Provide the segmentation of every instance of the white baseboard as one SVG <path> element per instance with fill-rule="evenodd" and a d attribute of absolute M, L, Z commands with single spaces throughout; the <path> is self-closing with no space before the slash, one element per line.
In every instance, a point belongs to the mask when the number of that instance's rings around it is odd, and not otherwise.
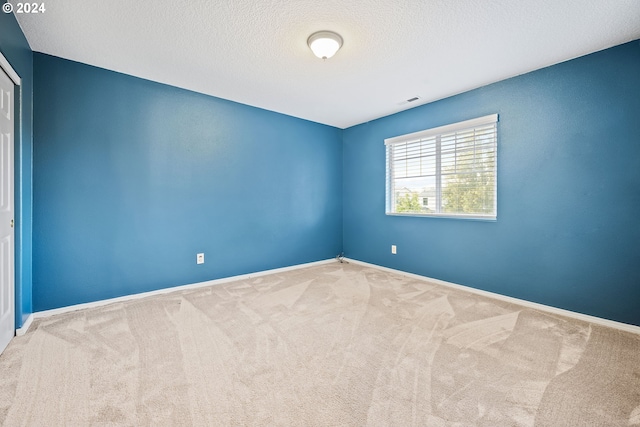
<path fill-rule="evenodd" d="M 25 334 L 26 334 L 34 319 L 34 315 L 33 313 L 28 315 L 27 319 L 24 323 L 21 328 L 16 329 L 16 336 L 21 336 Z"/>
<path fill-rule="evenodd" d="M 431 282 L 448 287 L 516 304 L 530 308 L 550 313 L 572 318 L 590 323 L 613 328 L 637 334 L 640 334 L 640 326 L 633 325 L 571 311 L 529 301 L 503 295 L 441 280 L 406 272 L 352 259 L 344 258 L 347 262 L 378 269 L 410 277 L 417 279 Z"/>
<path fill-rule="evenodd" d="M 210 286 L 277 273 L 336 262 L 335 258 L 320 261 L 240 275 L 196 283 L 166 288 L 157 290 L 75 305 L 37 312 L 30 314 L 22 327 L 16 330 L 16 335 L 20 336 L 26 334 L 34 318 L 42 318 L 83 309 L 103 306 L 114 303 L 132 300 L 189 289 L 193 289 Z M 640 334 L 640 326 L 632 325 L 541 304 L 470 287 L 399 270 L 348 258 L 343 258 L 347 262 L 390 272 L 460 290 L 500 300 L 538 310 L 571 318 L 636 334 Z"/>
<path fill-rule="evenodd" d="M 267 270 L 196 283 L 165 288 L 152 291 L 128 295 L 102 300 L 79 304 L 53 309 L 36 312 L 30 315 L 27 321 L 23 327 L 16 331 L 16 335 L 24 335 L 27 331 L 31 323 L 34 318 L 42 318 L 84 309 L 98 307 L 114 303 L 138 299 L 156 295 L 165 294 L 189 289 L 193 289 L 215 285 L 272 274 L 336 262 L 337 260 L 333 259 L 324 260 L 296 265 L 292 266 Z"/>

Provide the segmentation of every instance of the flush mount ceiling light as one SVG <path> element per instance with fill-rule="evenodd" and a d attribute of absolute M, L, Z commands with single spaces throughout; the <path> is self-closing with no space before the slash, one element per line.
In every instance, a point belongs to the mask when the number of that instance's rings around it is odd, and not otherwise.
<path fill-rule="evenodd" d="M 331 58 L 341 47 L 343 43 L 342 37 L 337 33 L 329 31 L 320 31 L 310 35 L 307 42 L 310 48 L 317 57 L 323 59 Z"/>

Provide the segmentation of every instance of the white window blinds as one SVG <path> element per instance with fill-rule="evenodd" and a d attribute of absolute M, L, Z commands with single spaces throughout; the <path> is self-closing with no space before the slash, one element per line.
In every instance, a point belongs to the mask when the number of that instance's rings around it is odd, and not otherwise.
<path fill-rule="evenodd" d="M 469 217 L 492 219 L 496 219 L 497 193 L 497 127 L 498 115 L 495 114 L 462 122 L 387 139 L 385 141 L 387 166 L 386 195 L 386 214 Z"/>

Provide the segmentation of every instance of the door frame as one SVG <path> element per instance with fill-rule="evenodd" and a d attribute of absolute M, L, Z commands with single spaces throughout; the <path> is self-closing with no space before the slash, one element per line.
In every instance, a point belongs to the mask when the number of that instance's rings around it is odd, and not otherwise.
<path fill-rule="evenodd" d="M 16 191 L 15 174 L 16 168 L 15 155 L 19 152 L 16 148 L 20 141 L 22 117 L 21 110 L 21 97 L 22 93 L 21 88 L 21 78 L 11 65 L 2 52 L 0 50 L 0 69 L 5 73 L 14 84 L 14 94 L 13 98 L 14 106 L 14 112 L 13 116 L 14 124 L 14 153 L 12 161 L 13 163 L 13 173 L 11 178 L 14 182 L 14 192 L 13 205 L 14 218 L 18 219 L 15 217 L 16 210 L 16 201 L 19 200 L 16 196 Z M 17 297 L 18 293 L 16 277 L 18 258 L 16 251 L 17 241 L 16 236 L 19 232 L 18 226 L 19 222 L 15 220 L 13 249 L 14 255 L 13 291 L 14 321 L 14 335 L 18 325 L 16 317 L 19 310 L 17 306 Z"/>
<path fill-rule="evenodd" d="M 3 70 L 9 77 L 13 81 L 15 86 L 21 86 L 21 79 L 15 71 L 8 61 L 0 51 L 0 66 Z"/>

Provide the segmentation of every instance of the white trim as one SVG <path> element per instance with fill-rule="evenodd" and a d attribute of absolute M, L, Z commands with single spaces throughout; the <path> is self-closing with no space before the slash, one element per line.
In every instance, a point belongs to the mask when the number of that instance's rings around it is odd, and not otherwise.
<path fill-rule="evenodd" d="M 17 73 L 15 71 L 8 61 L 0 51 L 0 67 L 9 77 L 14 83 L 16 85 L 20 86 L 21 84 L 21 79 Z"/>
<path fill-rule="evenodd" d="M 24 323 L 20 328 L 16 329 L 16 336 L 22 336 L 26 334 L 32 323 L 34 319 L 34 315 L 33 313 L 28 316 L 26 321 Z"/>
<path fill-rule="evenodd" d="M 636 334 L 640 334 L 640 326 L 633 325 L 571 311 L 499 294 L 445 281 L 407 272 L 348 258 L 344 258 L 347 262 L 355 264 L 369 267 L 417 279 L 432 282 L 444 286 L 500 300 L 534 309 L 583 321 Z"/>
<path fill-rule="evenodd" d="M 433 283 L 447 287 L 464 291 L 539 310 L 579 320 L 636 334 L 640 334 L 640 326 L 632 325 L 575 312 L 524 300 L 445 281 L 361 261 L 348 258 L 342 258 L 346 262 L 373 268 Z M 43 318 L 51 316 L 89 308 L 98 307 L 114 303 L 132 300 L 189 289 L 193 289 L 210 286 L 277 273 L 336 262 L 335 258 L 319 261 L 252 273 L 185 285 L 178 286 L 103 300 L 37 312 L 30 315 L 22 327 L 16 330 L 16 335 L 21 336 L 27 332 L 33 320 L 37 318 Z"/>
<path fill-rule="evenodd" d="M 151 296 L 165 294 L 185 290 L 217 285 L 230 282 L 294 270 L 336 262 L 334 258 L 330 259 L 324 260 L 268 270 L 234 276 L 202 282 L 165 288 L 152 291 L 128 295 L 102 300 L 79 304 L 53 309 L 41 311 L 33 313 L 33 317 L 37 319 L 84 309 L 99 307 L 113 303 L 139 299 Z"/>
<path fill-rule="evenodd" d="M 390 216 L 403 216 L 426 217 L 438 218 L 451 219 L 456 219 L 480 221 L 497 222 L 497 215 L 483 215 L 463 214 L 441 213 L 427 213 L 423 214 L 417 213 L 391 212 L 385 212 L 385 215 Z"/>
<path fill-rule="evenodd" d="M 485 116 L 438 127 L 385 139 L 384 141 L 385 145 L 392 145 L 417 140 L 425 139 L 436 135 L 453 132 L 460 130 L 464 130 L 480 126 L 498 122 L 498 114 L 493 114 Z"/>

